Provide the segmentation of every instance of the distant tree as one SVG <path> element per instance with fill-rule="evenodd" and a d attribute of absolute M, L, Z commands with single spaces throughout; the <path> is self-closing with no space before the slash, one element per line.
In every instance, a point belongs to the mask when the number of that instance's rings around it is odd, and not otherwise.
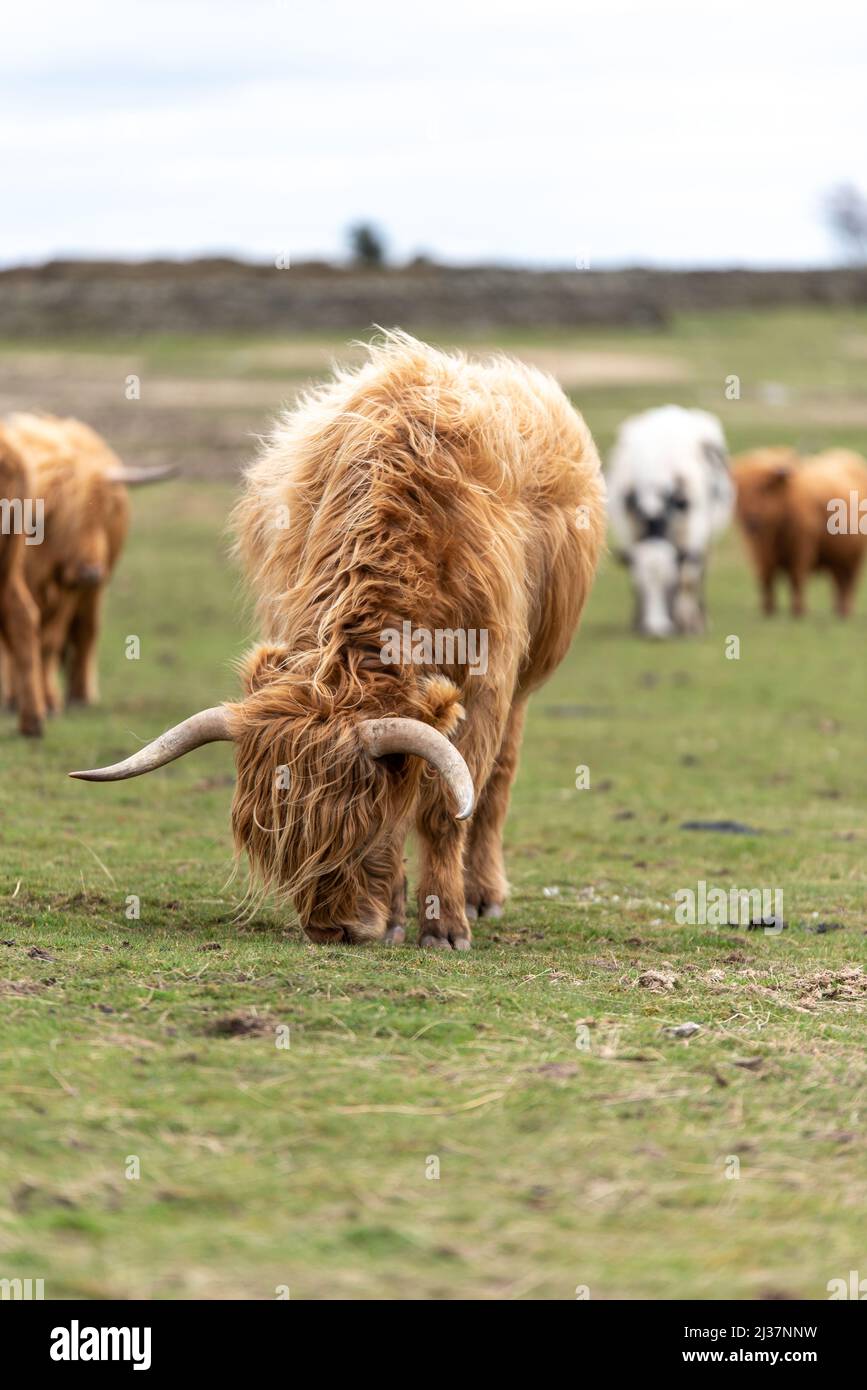
<path fill-rule="evenodd" d="M 832 190 L 827 199 L 827 219 L 832 230 L 848 258 L 858 262 L 867 261 L 867 201 L 853 184 L 839 184 Z"/>
<path fill-rule="evenodd" d="M 350 247 L 354 261 L 358 264 L 368 266 L 381 266 L 385 260 L 385 245 L 382 235 L 373 224 L 362 222 L 350 227 L 348 235 Z"/>

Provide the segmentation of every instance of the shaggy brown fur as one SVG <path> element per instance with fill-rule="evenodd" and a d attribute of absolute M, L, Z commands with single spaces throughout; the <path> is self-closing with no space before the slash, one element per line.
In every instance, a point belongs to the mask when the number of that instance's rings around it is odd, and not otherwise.
<path fill-rule="evenodd" d="M 25 534 L 13 524 L 10 510 L 10 524 L 0 532 L 0 642 L 7 667 L 10 692 L 17 705 L 20 731 L 27 735 L 41 735 L 45 710 L 41 684 L 38 637 L 38 611 L 27 587 L 24 572 L 26 551 L 37 547 L 26 545 Z M 32 498 L 32 491 L 24 462 L 5 430 L 0 425 L 0 497 L 11 505 Z"/>
<path fill-rule="evenodd" d="M 733 474 L 737 487 L 736 512 L 758 575 L 764 611 L 770 615 L 775 609 L 775 578 L 781 573 L 787 576 L 791 587 L 793 615 L 801 616 L 805 610 L 805 586 L 809 574 L 820 569 L 829 572 L 834 585 L 836 611 L 842 616 L 850 615 L 856 584 L 867 546 L 867 527 L 836 535 L 829 527 L 829 503 L 841 498 L 848 504 L 853 491 L 861 502 L 867 503 L 867 465 L 861 455 L 845 450 L 831 450 L 801 461 L 793 449 L 773 446 L 743 455 L 734 461 Z"/>
<path fill-rule="evenodd" d="M 246 491 L 235 512 L 238 545 L 256 594 L 268 644 L 251 652 L 243 668 L 247 698 L 232 707 L 239 770 L 232 815 L 236 839 L 265 886 L 294 899 L 306 933 L 316 941 L 401 940 L 404 932 L 403 841 L 413 819 L 420 839 L 419 919 L 421 945 L 466 948 L 471 936 L 468 918 L 499 914 L 507 892 L 501 841 L 527 697 L 552 673 L 566 652 L 591 586 L 603 538 L 604 508 L 598 457 L 587 427 L 551 378 L 505 358 L 478 365 L 394 333 L 371 352 L 370 362 L 315 391 L 275 429 L 246 478 Z M 453 736 L 473 775 L 478 805 L 469 827 L 455 820 L 441 780 L 413 757 L 370 758 L 361 745 L 358 721 L 380 715 L 411 716 Z M 488 632 L 488 670 L 474 676 L 465 665 L 383 664 L 383 632 L 406 621 L 416 628 Z"/>
<path fill-rule="evenodd" d="M 123 467 L 115 453 L 91 428 L 74 419 L 18 414 L 7 420 L 6 430 L 30 468 L 35 498 L 44 498 L 45 536 L 43 544 L 26 547 L 26 580 L 39 608 L 45 704 L 56 711 L 62 702 L 57 673 L 65 666 L 67 703 L 92 704 L 98 697 L 96 653 L 104 592 L 125 541 L 129 520 L 129 505 L 125 486 L 109 480 L 108 474 Z"/>

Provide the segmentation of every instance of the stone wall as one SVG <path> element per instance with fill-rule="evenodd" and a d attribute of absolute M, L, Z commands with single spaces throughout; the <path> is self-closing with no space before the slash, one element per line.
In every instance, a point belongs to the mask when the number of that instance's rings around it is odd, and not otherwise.
<path fill-rule="evenodd" d="M 142 333 L 235 332 L 267 333 L 363 331 L 373 324 L 418 330 L 459 327 L 468 330 L 593 325 L 659 327 L 675 312 L 816 304 L 847 306 L 867 304 L 867 269 L 783 271 L 527 270 L 491 267 L 447 268 L 425 264 L 393 269 L 352 269 L 310 263 L 287 269 L 214 259 L 201 261 L 140 263 L 61 262 L 0 272 L 0 336 L 7 338 L 88 334 L 134 336 Z"/>

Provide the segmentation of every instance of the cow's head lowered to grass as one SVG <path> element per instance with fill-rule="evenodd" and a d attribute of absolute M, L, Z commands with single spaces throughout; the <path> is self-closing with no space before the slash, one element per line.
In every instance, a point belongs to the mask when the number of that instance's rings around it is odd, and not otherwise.
<path fill-rule="evenodd" d="M 235 840 L 263 887 L 293 899 L 306 934 L 316 941 L 402 940 L 405 920 L 404 840 L 411 821 L 418 838 L 419 941 L 423 947 L 467 949 L 473 919 L 500 914 L 507 891 L 501 840 L 528 695 L 550 675 L 566 653 L 593 579 L 604 532 L 604 506 L 598 457 L 585 423 L 551 378 L 503 357 L 484 364 L 436 351 L 402 334 L 390 334 L 361 369 L 319 387 L 277 425 L 250 469 L 236 513 L 237 548 L 252 583 L 265 640 L 243 662 L 243 698 L 195 715 L 116 767 L 74 775 L 98 781 L 139 775 L 214 739 L 234 742 L 238 775 L 232 814 Z"/>
<path fill-rule="evenodd" d="M 326 689 L 293 669 L 285 651 L 262 646 L 249 655 L 243 673 L 248 696 L 243 701 L 199 712 L 117 766 L 70 774 L 86 781 L 118 780 L 142 775 L 214 740 L 235 742 L 238 774 L 232 814 L 236 847 L 247 853 L 264 887 L 293 900 L 307 935 L 318 942 L 361 942 L 383 938 L 389 923 L 395 882 L 402 872 L 403 837 L 425 765 L 442 778 L 455 818 L 464 820 L 473 812 L 474 788 L 465 761 L 448 738 L 463 714 L 456 689 L 447 680 L 432 678 L 420 687 L 410 713 L 394 716 L 376 710 L 369 682 L 363 712 L 351 696 L 351 676 L 342 690 Z"/>

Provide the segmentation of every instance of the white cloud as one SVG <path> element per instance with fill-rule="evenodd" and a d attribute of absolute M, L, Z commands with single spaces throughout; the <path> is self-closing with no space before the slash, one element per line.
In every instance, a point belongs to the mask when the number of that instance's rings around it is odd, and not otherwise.
<path fill-rule="evenodd" d="M 224 249 L 260 256 L 338 253 L 347 223 L 362 216 L 381 222 L 399 256 L 421 248 L 452 258 L 571 263 L 578 245 L 589 250 L 594 264 L 623 261 L 800 263 L 824 258 L 832 248 L 820 217 L 821 192 L 841 177 L 866 182 L 861 135 L 867 123 L 867 86 L 860 78 L 866 20 L 855 6 L 831 0 L 821 13 L 741 0 L 711 6 L 668 0 L 661 3 L 447 0 L 433 8 L 387 0 L 307 6 L 252 0 L 243 5 L 159 0 L 145 7 L 88 0 L 73 6 L 43 2 L 5 16 L 0 68 L 0 162 L 5 187 L 17 190 L 0 220 L 0 260 L 7 262 L 64 253 L 145 255 L 157 251 L 185 254 Z"/>

